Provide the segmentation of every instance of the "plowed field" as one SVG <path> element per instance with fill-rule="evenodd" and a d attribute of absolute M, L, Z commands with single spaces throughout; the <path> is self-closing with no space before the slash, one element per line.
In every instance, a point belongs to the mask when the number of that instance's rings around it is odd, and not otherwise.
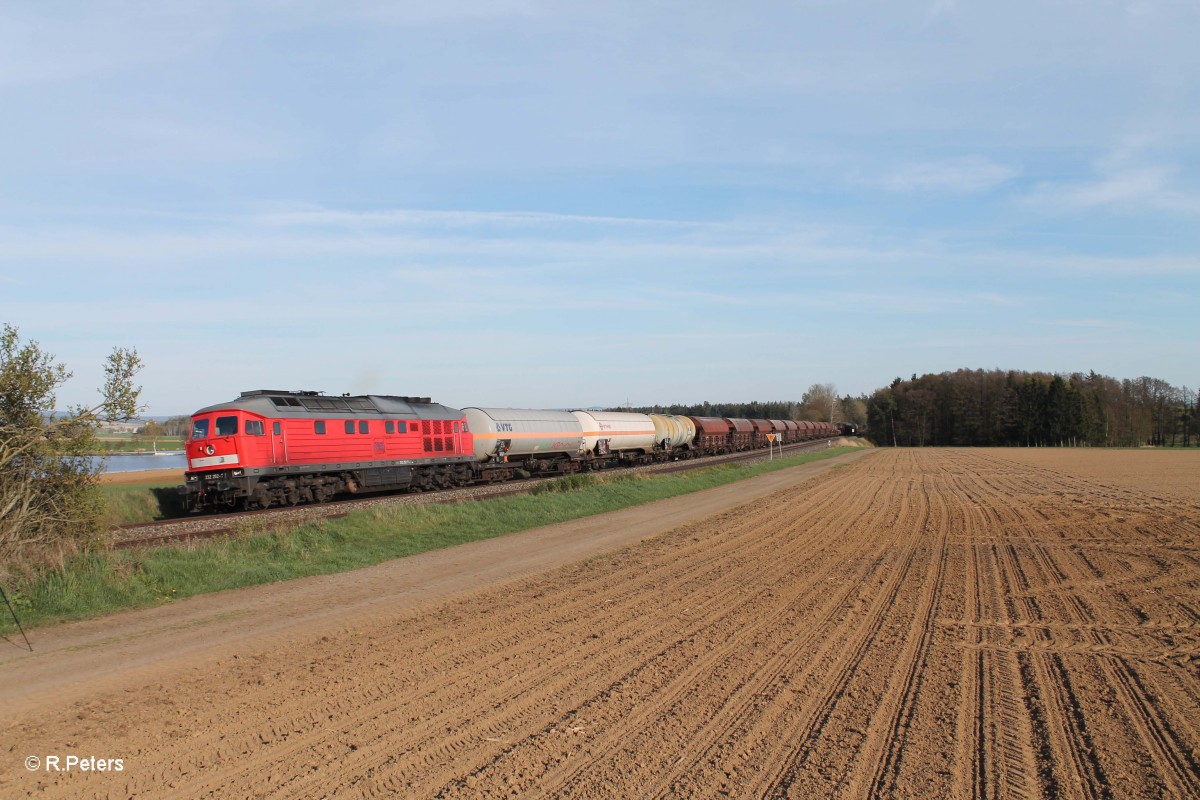
<path fill-rule="evenodd" d="M 269 604 L 277 586 L 198 601 L 207 621 L 180 606 L 126 619 L 112 637 L 46 631 L 62 645 L 36 662 L 6 656 L 0 663 L 0 707 L 6 708 L 0 795 L 148 797 L 751 797 L 1200 798 L 1200 453 L 1160 454 L 1191 466 L 1179 489 L 1157 493 L 1121 474 L 1089 472 L 1088 451 L 1056 454 L 1068 462 L 1038 463 L 1014 451 L 878 450 L 823 472 L 801 471 L 777 480 L 746 506 L 748 487 L 733 490 L 703 518 L 680 524 L 671 509 L 708 502 L 694 497 L 590 524 L 629 531 L 660 518 L 663 528 L 570 564 L 501 580 L 488 571 L 513 554 L 484 546 L 459 549 L 460 565 L 480 586 L 429 598 L 384 571 L 358 575 L 370 593 L 338 606 L 339 578 L 312 584 L 332 595 L 309 610 L 295 594 L 282 608 Z M 120 773 L 25 771 L 24 757 L 71 754 L 124 759 Z M 261 638 L 235 634 L 248 595 L 261 616 L 277 615 L 290 625 L 255 619 Z M 155 656 L 166 641 L 174 656 Z"/>

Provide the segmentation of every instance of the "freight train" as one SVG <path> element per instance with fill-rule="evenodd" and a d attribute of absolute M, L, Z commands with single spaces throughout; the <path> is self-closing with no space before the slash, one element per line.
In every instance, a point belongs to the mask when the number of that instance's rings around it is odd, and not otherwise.
<path fill-rule="evenodd" d="M 192 432 L 185 449 L 189 467 L 179 491 L 185 507 L 193 511 L 249 509 L 327 501 L 338 494 L 389 491 L 420 491 L 502 481 L 530 475 L 562 475 L 614 466 L 629 466 L 755 449 L 775 442 L 787 444 L 836 436 L 840 432 L 828 422 L 700 417 L 586 410 L 572 411 L 469 407 L 460 410 L 432 402 L 430 398 L 379 395 L 329 396 L 313 391 L 254 390 L 242 393 L 238 399 L 201 409 L 192 416 Z"/>

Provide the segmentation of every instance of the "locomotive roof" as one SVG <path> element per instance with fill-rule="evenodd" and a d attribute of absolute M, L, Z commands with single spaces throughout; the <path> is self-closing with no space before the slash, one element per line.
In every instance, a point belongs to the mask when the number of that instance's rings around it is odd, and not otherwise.
<path fill-rule="evenodd" d="M 462 411 L 433 402 L 427 397 L 392 396 L 388 395 L 329 396 L 310 391 L 255 390 L 244 392 L 235 400 L 200 409 L 195 415 L 222 410 L 240 409 L 268 417 L 326 418 L 376 416 L 401 419 L 462 419 Z"/>

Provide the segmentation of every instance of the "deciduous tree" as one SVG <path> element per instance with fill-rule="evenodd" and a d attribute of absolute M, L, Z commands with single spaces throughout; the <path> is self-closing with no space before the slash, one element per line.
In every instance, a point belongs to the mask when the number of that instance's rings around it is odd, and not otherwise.
<path fill-rule="evenodd" d="M 135 350 L 115 348 L 107 359 L 101 401 L 90 407 L 77 406 L 60 415 L 55 408 L 55 392 L 72 374 L 34 341 L 22 343 L 17 328 L 6 323 L 0 336 L 0 571 L 28 566 L 56 558 L 96 536 L 102 507 L 96 480 L 98 470 L 87 455 L 94 447 L 96 425 L 103 420 L 126 420 L 138 415 L 140 387 L 132 382 L 142 364 Z"/>
<path fill-rule="evenodd" d="M 140 435 L 151 440 L 151 449 L 157 451 L 157 440 L 165 435 L 164 426 L 155 420 L 148 420 L 139 432 Z"/>
<path fill-rule="evenodd" d="M 812 384 L 804 394 L 801 401 L 801 419 L 813 421 L 821 421 L 836 423 L 840 421 L 837 417 L 838 398 L 836 392 L 836 386 L 830 382 L 825 384 Z"/>

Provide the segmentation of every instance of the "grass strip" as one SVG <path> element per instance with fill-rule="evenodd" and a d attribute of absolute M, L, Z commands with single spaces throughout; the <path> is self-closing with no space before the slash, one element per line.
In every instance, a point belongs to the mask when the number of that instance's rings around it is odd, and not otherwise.
<path fill-rule="evenodd" d="M 101 484 L 100 488 L 106 504 L 106 511 L 103 521 L 108 528 L 177 518 L 185 513 L 178 491 L 179 482 L 163 482 L 151 484 Z"/>
<path fill-rule="evenodd" d="M 159 605 L 189 596 L 309 576 L 348 571 L 428 551 L 617 510 L 719 486 L 798 465 L 830 458 L 857 449 L 843 446 L 752 465 L 721 465 L 674 475 L 632 474 L 571 476 L 539 484 L 527 495 L 445 505 L 384 505 L 357 511 L 336 520 L 319 520 L 285 528 L 267 528 L 248 520 L 234 536 L 183 545 L 83 553 L 67 560 L 62 568 L 14 583 L 8 592 L 26 628 L 58 622 L 94 617 L 119 610 Z M 15 628 L 10 618 L 0 621 L 0 634 Z"/>

